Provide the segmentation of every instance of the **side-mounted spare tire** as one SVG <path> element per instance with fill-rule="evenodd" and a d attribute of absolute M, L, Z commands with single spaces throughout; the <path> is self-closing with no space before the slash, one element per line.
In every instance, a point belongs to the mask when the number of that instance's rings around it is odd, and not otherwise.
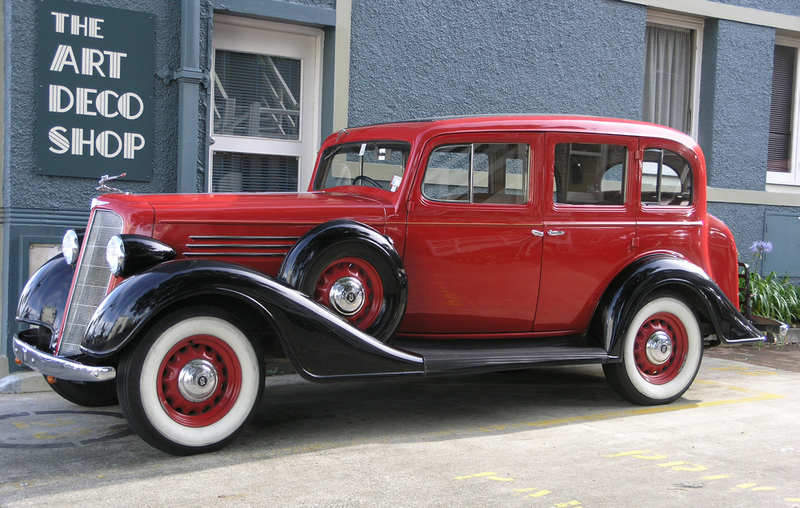
<path fill-rule="evenodd" d="M 402 261 L 390 241 L 368 226 L 352 221 L 341 220 L 323 224 L 311 230 L 296 243 L 285 259 L 278 276 L 285 281 L 366 333 L 383 342 L 390 340 L 402 322 L 407 300 L 407 283 Z"/>

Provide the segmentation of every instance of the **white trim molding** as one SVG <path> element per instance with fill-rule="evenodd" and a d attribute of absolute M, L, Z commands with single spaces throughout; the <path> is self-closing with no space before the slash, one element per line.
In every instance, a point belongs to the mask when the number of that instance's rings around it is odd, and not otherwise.
<path fill-rule="evenodd" d="M 720 19 L 755 25 L 764 26 L 794 32 L 800 32 L 800 16 L 794 16 L 776 13 L 757 9 L 735 6 L 707 0 L 618 0 L 623 2 L 641 5 L 662 10 L 706 18 Z"/>

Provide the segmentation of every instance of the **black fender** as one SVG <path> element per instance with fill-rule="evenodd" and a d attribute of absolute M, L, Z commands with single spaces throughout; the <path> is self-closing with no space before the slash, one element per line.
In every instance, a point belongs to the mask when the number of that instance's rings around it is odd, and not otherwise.
<path fill-rule="evenodd" d="M 271 324 L 287 356 L 297 371 L 308 378 L 317 380 L 385 374 L 422 374 L 424 370 L 422 357 L 390 347 L 367 335 L 293 288 L 264 274 L 240 265 L 209 260 L 182 260 L 163 263 L 131 277 L 115 288 L 100 304 L 89 323 L 81 349 L 86 354 L 96 357 L 106 357 L 116 354 L 133 343 L 161 311 L 190 298 L 224 296 L 238 299 L 258 312 Z"/>
<path fill-rule="evenodd" d="M 325 250 L 338 244 L 354 242 L 369 245 L 378 254 L 382 256 L 392 269 L 392 275 L 396 280 L 397 293 L 386 293 L 387 307 L 395 309 L 389 329 L 396 329 L 404 315 L 408 294 L 407 276 L 401 257 L 390 240 L 371 227 L 355 221 L 343 219 L 323 223 L 309 231 L 295 243 L 285 257 L 277 274 L 278 279 L 297 289 L 301 289 L 314 262 Z"/>
<path fill-rule="evenodd" d="M 60 330 L 75 269 L 67 263 L 61 253 L 49 260 L 36 271 L 25 285 L 18 303 L 16 319 L 20 322 L 31 324 L 46 328 L 51 331 L 51 336 L 55 339 Z"/>
<path fill-rule="evenodd" d="M 300 287 L 315 258 L 323 251 L 333 245 L 354 241 L 367 243 L 372 246 L 389 261 L 395 269 L 395 275 L 401 286 L 407 294 L 407 280 L 405 270 L 401 259 L 391 241 L 370 226 L 351 220 L 342 219 L 328 222 L 319 225 L 309 231 L 295 243 L 285 257 L 276 277 L 293 287 Z"/>
<path fill-rule="evenodd" d="M 631 322 L 642 300 L 652 292 L 669 286 L 677 289 L 699 310 L 709 318 L 719 341 L 729 344 L 764 341 L 763 336 L 738 310 L 719 287 L 700 267 L 678 256 L 667 254 L 654 254 L 635 261 L 616 276 L 600 300 L 589 329 L 589 337 L 600 340 L 611 358 L 618 358 L 621 353 L 621 339 Z"/>

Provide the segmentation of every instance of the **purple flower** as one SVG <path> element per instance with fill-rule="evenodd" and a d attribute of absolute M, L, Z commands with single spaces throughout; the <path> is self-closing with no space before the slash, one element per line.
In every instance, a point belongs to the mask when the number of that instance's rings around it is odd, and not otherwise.
<path fill-rule="evenodd" d="M 751 253 L 760 255 L 765 253 L 769 253 L 773 251 L 773 246 L 771 242 L 767 241 L 754 241 L 750 248 Z"/>

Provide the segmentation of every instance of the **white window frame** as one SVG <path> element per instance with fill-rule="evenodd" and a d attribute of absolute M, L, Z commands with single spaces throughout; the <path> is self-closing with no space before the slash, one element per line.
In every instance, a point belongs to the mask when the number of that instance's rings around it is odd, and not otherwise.
<path fill-rule="evenodd" d="M 795 65 L 794 88 L 792 96 L 792 101 L 791 112 L 792 116 L 791 125 L 792 132 L 790 140 L 789 158 L 790 158 L 789 173 L 783 173 L 771 171 L 767 171 L 766 183 L 773 185 L 783 185 L 800 186 L 800 170 L 798 161 L 800 138 L 798 131 L 800 128 L 800 115 L 798 115 L 798 108 L 800 104 L 800 86 L 798 86 L 800 78 L 800 38 L 791 37 L 780 35 L 776 35 L 775 42 L 775 46 L 786 46 L 796 48 Z"/>
<path fill-rule="evenodd" d="M 298 140 L 281 140 L 218 134 L 214 133 L 214 89 L 212 85 L 209 113 L 209 130 L 213 140 L 209 148 L 207 187 L 211 192 L 213 173 L 213 157 L 215 152 L 230 152 L 298 157 L 298 191 L 306 191 L 309 186 L 320 143 L 321 121 L 323 31 L 315 28 L 222 15 L 214 15 L 212 50 L 212 82 L 215 76 L 214 62 L 217 49 L 256 54 L 265 54 L 301 60 L 301 83 L 300 102 L 301 126 Z"/>
<path fill-rule="evenodd" d="M 699 128 L 700 89 L 704 20 L 700 18 L 669 12 L 655 11 L 648 9 L 646 23 L 688 29 L 692 31 L 692 39 L 693 51 L 691 69 L 692 74 L 690 95 L 691 99 L 690 110 L 690 131 L 688 135 L 697 140 Z"/>

